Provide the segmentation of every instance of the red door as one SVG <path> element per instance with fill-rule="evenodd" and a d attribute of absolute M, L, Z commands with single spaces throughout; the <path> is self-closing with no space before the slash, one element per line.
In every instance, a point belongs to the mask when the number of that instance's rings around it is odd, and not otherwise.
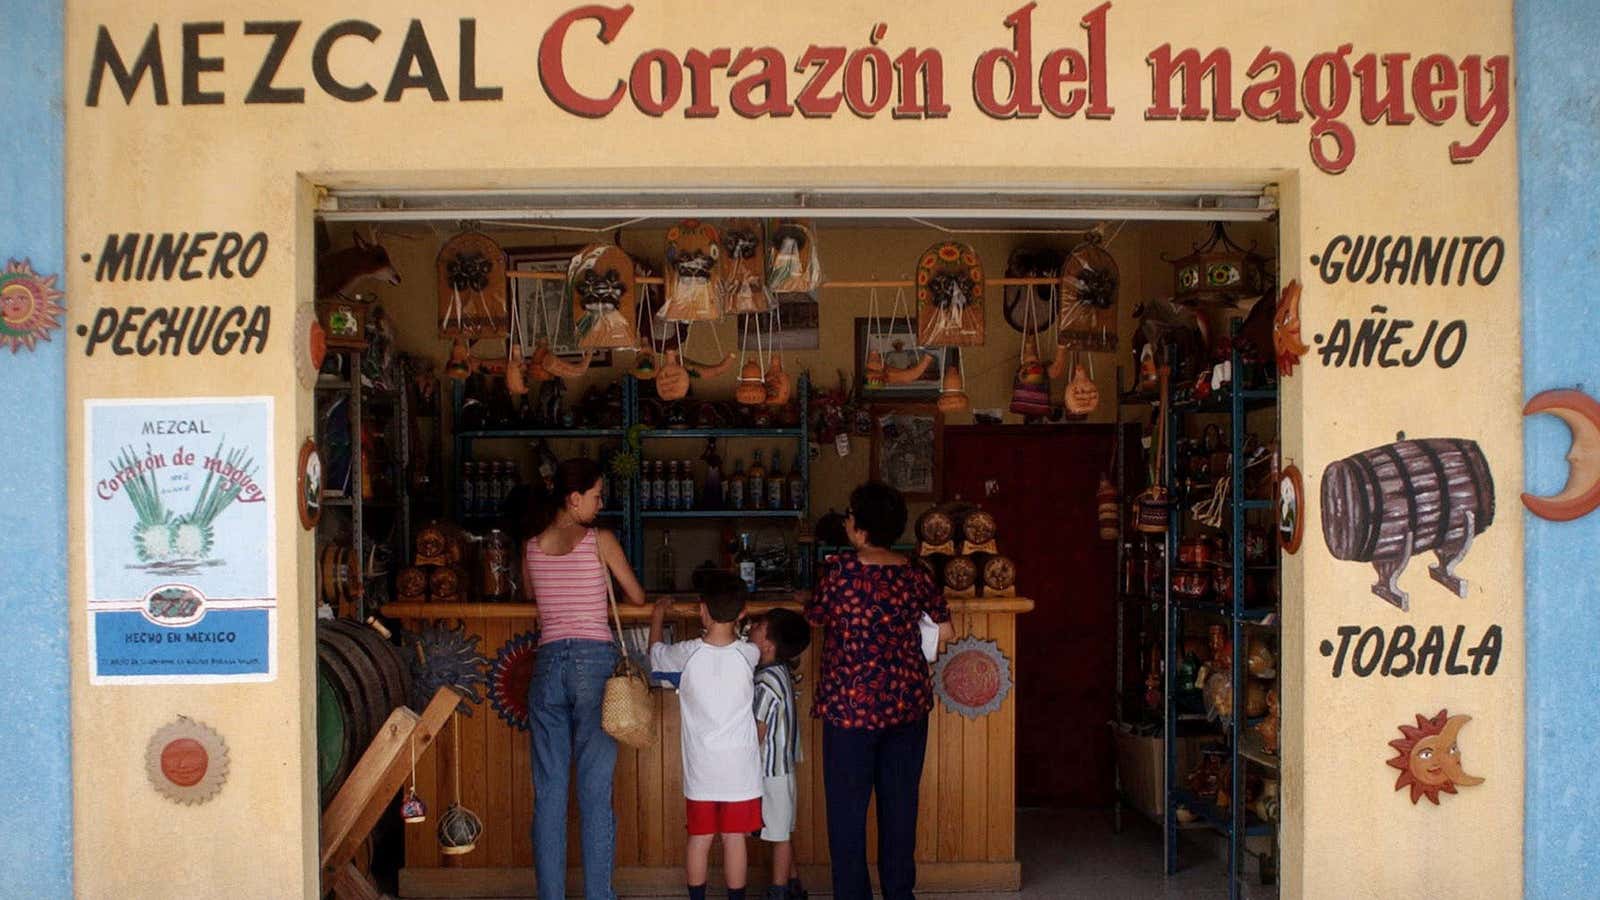
<path fill-rule="evenodd" d="M 1114 716 L 1114 543 L 1097 537 L 1095 490 L 1112 460 L 1114 425 L 1070 426 L 969 426 L 948 428 L 944 433 L 943 495 L 979 503 L 996 517 L 999 550 L 1017 563 L 1019 595 L 1035 600 L 1035 611 L 1019 617 L 1017 659 L 1013 660 L 1017 706 L 1016 744 L 1017 803 L 1024 806 L 1099 806 L 1112 800 L 1113 760 L 1107 723 Z"/>

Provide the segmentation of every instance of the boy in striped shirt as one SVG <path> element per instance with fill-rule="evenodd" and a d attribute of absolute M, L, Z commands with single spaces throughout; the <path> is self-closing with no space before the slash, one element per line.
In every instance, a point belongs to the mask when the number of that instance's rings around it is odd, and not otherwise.
<path fill-rule="evenodd" d="M 772 844 L 772 878 L 766 900 L 804 900 L 807 895 L 802 886 L 790 841 L 796 819 L 796 764 L 802 757 L 792 668 L 810 643 L 810 626 L 799 613 L 782 608 L 772 610 L 752 623 L 749 639 L 761 653 L 756 673 L 753 706 L 761 752 L 763 783 L 761 839 Z"/>

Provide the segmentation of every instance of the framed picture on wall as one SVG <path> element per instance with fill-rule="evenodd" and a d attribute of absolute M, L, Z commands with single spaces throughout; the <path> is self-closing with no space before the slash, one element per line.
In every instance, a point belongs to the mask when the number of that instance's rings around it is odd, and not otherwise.
<path fill-rule="evenodd" d="M 871 459 L 871 477 L 899 489 L 908 501 L 935 500 L 939 498 L 943 429 L 942 415 L 933 404 L 873 406 L 873 443 Z"/>
<path fill-rule="evenodd" d="M 934 401 L 938 398 L 943 371 L 940 354 L 935 351 L 917 348 L 913 323 L 902 319 L 891 323 L 885 318 L 879 318 L 875 330 L 869 317 L 855 319 L 854 386 L 859 395 L 870 402 L 889 403 Z M 869 387 L 865 384 L 864 362 L 870 350 L 876 350 L 882 357 L 886 366 L 903 369 L 916 365 L 923 356 L 931 357 L 931 362 L 919 378 L 910 383 Z"/>
<path fill-rule="evenodd" d="M 509 272 L 554 272 L 563 275 L 563 280 L 508 278 L 508 296 L 515 297 L 521 310 L 523 334 L 527 336 L 530 354 L 533 341 L 541 335 L 548 340 L 552 352 L 561 357 L 575 359 L 581 357 L 575 326 L 566 294 L 565 276 L 570 262 L 583 248 L 579 245 L 558 245 L 546 247 L 519 247 L 506 249 Z M 596 350 L 591 366 L 611 366 L 612 350 Z"/>

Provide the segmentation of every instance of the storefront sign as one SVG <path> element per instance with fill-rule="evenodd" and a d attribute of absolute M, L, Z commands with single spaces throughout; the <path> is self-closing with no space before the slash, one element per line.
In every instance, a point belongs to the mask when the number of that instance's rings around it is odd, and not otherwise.
<path fill-rule="evenodd" d="M 985 49 L 970 62 L 949 60 L 937 46 L 884 49 L 889 23 L 871 23 L 866 46 L 812 44 L 786 53 L 762 40 L 740 48 L 647 48 L 613 74 L 609 88 L 575 84 L 570 69 L 619 37 L 635 15 L 635 6 L 580 5 L 557 16 L 534 42 L 514 29 L 484 28 L 495 40 L 523 40 L 536 60 L 539 82 L 552 104 L 571 115 L 592 119 L 610 116 L 627 100 L 649 118 L 677 111 L 687 119 L 716 119 L 724 104 L 740 117 L 829 119 L 845 108 L 858 118 L 944 119 L 955 112 L 946 92 L 947 69 L 953 81 L 970 83 L 975 110 L 996 119 L 1074 118 L 1105 121 L 1115 118 L 1108 65 L 1112 3 L 1102 3 L 1079 16 L 1083 47 L 1048 47 L 1035 36 L 1035 1 L 1002 17 L 1009 44 Z M 1309 117 L 1309 156 L 1318 169 L 1337 175 L 1353 164 L 1358 148 L 1351 106 L 1366 125 L 1409 126 L 1419 119 L 1437 127 L 1460 118 L 1479 129 L 1470 142 L 1450 142 L 1448 160 L 1468 163 L 1481 156 L 1510 117 L 1510 55 L 1357 52 L 1351 42 L 1313 54 L 1302 64 L 1290 53 L 1267 44 L 1257 51 L 1179 46 L 1166 41 L 1144 54 L 1150 78 L 1146 121 L 1234 122 L 1243 114 L 1254 121 L 1296 124 Z M 356 104 L 381 96 L 372 79 L 383 81 L 382 102 L 393 103 L 422 90 L 434 104 L 452 100 L 429 34 L 421 20 L 410 19 L 396 49 L 385 36 L 401 30 L 358 19 L 311 24 L 310 55 L 296 45 L 306 21 L 186 22 L 181 25 L 181 53 L 165 47 L 159 24 L 143 35 L 99 26 L 87 74 L 86 108 L 100 105 L 104 93 L 131 105 L 140 94 L 160 107 L 170 103 L 168 59 L 179 81 L 181 105 L 306 104 L 306 74 L 327 97 Z M 456 101 L 502 101 L 505 88 L 486 84 L 478 70 L 478 19 L 458 20 Z M 233 30 L 266 40 L 236 67 L 216 50 Z M 336 75 L 330 61 L 336 47 L 357 59 Z M 309 63 L 310 72 L 283 71 L 290 58 Z"/>
<path fill-rule="evenodd" d="M 276 677 L 276 546 L 271 504 L 273 400 L 265 398 L 85 400 L 85 517 L 91 681 L 95 683 L 266 681 Z"/>

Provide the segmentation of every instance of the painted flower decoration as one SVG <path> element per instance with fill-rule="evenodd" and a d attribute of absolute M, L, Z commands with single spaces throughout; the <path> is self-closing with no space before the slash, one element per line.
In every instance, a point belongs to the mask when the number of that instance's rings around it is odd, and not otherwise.
<path fill-rule="evenodd" d="M 34 271 L 29 260 L 18 261 L 12 258 L 0 273 L 0 346 L 8 346 L 14 354 L 23 346 L 32 351 L 40 340 L 49 341 L 49 332 L 62 326 L 60 317 L 65 311 L 60 301 L 65 294 L 55 288 L 57 275 L 43 276 Z"/>

